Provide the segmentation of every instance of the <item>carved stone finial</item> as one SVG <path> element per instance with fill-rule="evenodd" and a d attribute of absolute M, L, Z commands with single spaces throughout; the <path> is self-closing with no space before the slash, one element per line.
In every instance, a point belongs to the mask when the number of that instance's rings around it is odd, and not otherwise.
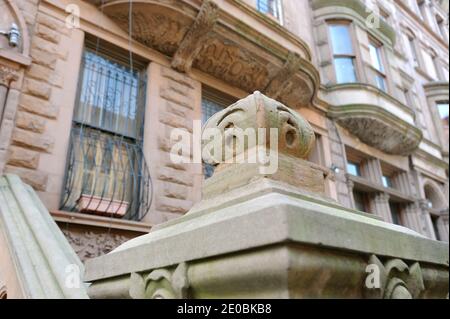
<path fill-rule="evenodd" d="M 270 144 L 276 144 L 275 151 L 279 154 L 284 154 L 298 158 L 305 159 L 312 149 L 315 138 L 314 131 L 308 122 L 299 114 L 279 102 L 267 97 L 259 92 L 255 93 L 227 108 L 211 117 L 204 127 L 203 134 L 203 158 L 205 162 L 213 164 L 218 164 L 227 160 L 225 152 L 218 157 L 213 154 L 213 150 L 214 143 L 220 143 L 223 148 L 231 147 L 235 147 L 234 157 L 248 151 L 255 146 L 264 146 L 268 149 L 274 150 L 274 145 Z M 218 129 L 218 133 L 224 138 L 215 140 L 211 144 L 211 129 Z M 236 136 L 239 132 L 243 133 L 246 140 L 242 140 L 241 137 Z M 276 132 L 277 137 L 274 142 L 274 135 L 270 136 L 272 132 Z M 249 138 L 252 134 L 255 139 L 252 144 Z"/>
<path fill-rule="evenodd" d="M 202 153 L 204 162 L 217 166 L 212 178 L 206 180 L 203 189 L 203 198 L 210 198 L 260 179 L 270 179 L 288 184 L 314 194 L 324 194 L 324 172 L 304 160 L 310 152 L 314 144 L 315 136 L 311 125 L 301 115 L 280 103 L 257 92 L 245 98 L 211 117 L 204 127 L 202 137 Z"/>
<path fill-rule="evenodd" d="M 172 67 L 178 71 L 186 73 L 191 69 L 193 61 L 205 44 L 209 33 L 213 28 L 218 18 L 219 9 L 217 5 L 210 0 L 205 0 L 195 21 L 186 34 L 176 52 L 172 61 Z"/>

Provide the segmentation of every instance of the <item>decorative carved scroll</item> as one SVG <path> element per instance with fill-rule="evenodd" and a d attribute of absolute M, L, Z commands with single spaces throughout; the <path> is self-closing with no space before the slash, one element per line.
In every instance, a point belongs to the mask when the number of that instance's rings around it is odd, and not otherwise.
<path fill-rule="evenodd" d="M 380 280 L 380 287 L 372 288 L 365 288 L 366 297 L 376 299 L 415 299 L 420 297 L 421 292 L 425 290 L 421 268 L 419 263 L 415 263 L 409 266 L 403 261 L 399 259 L 391 259 L 383 264 L 376 255 L 372 255 L 369 260 L 369 264 L 377 266 L 379 270 Z"/>
<path fill-rule="evenodd" d="M 9 87 L 11 82 L 16 80 L 18 79 L 18 75 L 16 71 L 10 68 L 3 65 L 0 65 L 0 85 L 5 85 L 3 86 Z"/>
<path fill-rule="evenodd" d="M 191 69 L 193 61 L 203 47 L 204 47 L 209 33 L 213 28 L 218 18 L 219 9 L 216 3 L 209 0 L 205 0 L 195 21 L 183 39 L 172 61 L 172 67 L 178 71 L 187 73 Z"/>
<path fill-rule="evenodd" d="M 184 299 L 189 298 L 189 292 L 190 284 L 188 278 L 188 267 L 186 263 L 181 263 L 174 269 L 169 269 L 165 268 L 152 270 L 148 275 L 141 275 L 136 273 L 132 273 L 130 279 L 130 287 L 129 291 L 130 295 L 133 299 Z"/>

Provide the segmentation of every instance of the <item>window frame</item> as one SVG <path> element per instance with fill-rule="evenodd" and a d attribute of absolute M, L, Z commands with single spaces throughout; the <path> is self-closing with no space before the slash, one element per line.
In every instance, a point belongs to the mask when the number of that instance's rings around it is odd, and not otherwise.
<path fill-rule="evenodd" d="M 356 43 L 356 38 L 354 28 L 353 21 L 349 20 L 341 19 L 326 20 L 327 28 L 327 34 L 333 68 L 333 82 L 336 84 L 348 84 L 357 83 L 361 82 L 361 78 L 359 60 L 359 56 Z M 351 48 L 352 54 L 335 54 L 333 44 L 333 39 L 331 31 L 331 26 L 341 26 L 346 26 L 348 30 L 349 37 L 351 42 Z M 355 80 L 354 82 L 338 82 L 338 75 L 336 61 L 338 58 L 351 59 L 353 63 Z"/>
<path fill-rule="evenodd" d="M 372 71 L 375 72 L 375 78 L 371 80 L 373 80 L 376 87 L 382 91 L 386 93 L 390 92 L 389 88 L 388 79 L 387 73 L 388 67 L 386 60 L 384 49 L 384 45 L 372 37 L 369 37 L 369 51 L 371 59 L 369 66 Z M 379 70 L 374 64 L 373 57 L 370 51 L 370 46 L 374 47 L 376 51 L 378 62 L 380 65 L 382 70 Z M 377 81 L 380 77 L 383 81 L 384 89 L 379 86 Z"/>
<path fill-rule="evenodd" d="M 70 136 L 70 146 L 65 157 L 66 165 L 60 201 L 60 209 L 72 212 L 84 213 L 104 216 L 119 213 L 123 204 L 126 208 L 126 214 L 115 216 L 123 220 L 141 221 L 150 209 L 152 193 L 152 188 L 147 166 L 143 152 L 143 145 L 145 122 L 145 113 L 147 101 L 147 71 L 148 61 L 133 54 L 133 68 L 127 71 L 129 55 L 121 48 L 105 42 L 102 46 L 93 44 L 91 37 L 87 35 L 83 49 L 78 77 L 76 98 L 71 121 Z M 131 102 L 127 109 L 116 109 L 116 104 L 108 101 L 111 87 L 116 87 L 121 84 L 123 92 L 127 92 L 136 99 L 133 113 L 129 113 L 132 109 Z M 122 195 L 116 195 L 116 185 L 113 191 L 109 192 L 111 180 L 107 180 L 113 170 L 118 170 L 113 162 L 117 156 L 122 157 L 126 153 L 126 165 L 121 158 L 123 174 L 116 178 L 123 186 Z M 100 108 L 96 112 L 102 112 L 119 113 L 110 115 L 112 123 L 109 127 L 103 126 L 100 120 L 92 122 L 92 114 L 81 117 L 79 112 L 92 111 L 88 109 L 82 110 L 86 108 Z M 93 84 L 101 86 L 103 97 L 92 104 L 88 99 L 83 102 L 83 94 L 89 93 L 89 86 Z M 84 143 L 88 143 L 97 155 L 97 147 L 101 149 L 101 157 L 95 155 L 95 169 L 84 169 L 91 164 L 90 153 L 85 153 Z M 89 175 L 94 171 L 103 181 L 101 195 L 97 194 L 97 182 L 85 188 L 89 182 Z M 107 211 L 120 202 L 120 207 L 113 213 L 108 213 L 98 208 L 109 201 Z M 120 115 L 127 124 L 131 119 L 134 124 L 132 129 L 126 124 L 124 129 L 120 123 Z M 127 173 L 123 168 L 129 165 L 129 183 L 124 182 L 123 178 Z M 88 206 L 79 205 L 78 201 L 88 197 Z M 96 68 L 89 70 L 85 63 L 92 63 Z M 121 72 L 128 73 L 127 80 L 120 76 Z M 94 59 L 89 61 L 88 53 L 95 55 Z M 91 212 L 91 206 L 95 206 L 93 201 L 100 202 Z M 100 145 L 107 140 L 108 144 L 104 149 Z M 80 178 L 79 170 L 82 174 L 79 186 L 75 181 Z M 149 182 L 148 194 L 144 187 Z M 76 142 L 81 149 L 74 150 Z M 133 188 L 133 192 L 128 192 L 129 187 Z M 102 68 L 108 71 L 102 74 Z M 84 160 L 79 160 L 81 153 Z M 87 71 L 92 73 L 85 77 Z M 131 200 L 127 202 L 129 193 Z"/>
<path fill-rule="evenodd" d="M 274 13 L 270 12 L 270 8 L 271 8 L 268 2 L 272 0 L 258 0 L 256 2 L 256 9 L 261 13 L 279 22 L 281 24 L 279 25 L 284 25 L 284 16 L 282 0 L 273 0 L 272 1 L 276 2 L 277 14 L 276 16 Z M 268 12 L 263 11 L 261 7 L 261 3 L 262 1 L 266 1 L 267 3 L 266 5 L 268 9 Z"/>

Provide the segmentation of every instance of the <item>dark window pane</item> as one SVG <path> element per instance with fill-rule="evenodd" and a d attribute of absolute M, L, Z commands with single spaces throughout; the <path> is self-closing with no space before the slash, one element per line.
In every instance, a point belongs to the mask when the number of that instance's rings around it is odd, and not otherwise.
<path fill-rule="evenodd" d="M 366 201 L 365 196 L 366 195 L 360 192 L 356 191 L 355 191 L 353 195 L 354 195 L 354 199 L 355 205 L 356 210 L 364 212 L 367 212 L 365 201 Z"/>
<path fill-rule="evenodd" d="M 434 230 L 435 236 L 438 241 L 442 240 L 441 239 L 439 231 L 439 217 L 434 215 L 431 215 L 431 218 Z"/>
<path fill-rule="evenodd" d="M 390 203 L 390 209 L 393 223 L 397 225 L 402 225 L 401 210 L 398 204 L 392 203 Z"/>
<path fill-rule="evenodd" d="M 335 58 L 336 77 L 337 83 L 354 83 L 357 81 L 354 63 L 354 59 L 352 58 Z"/>
<path fill-rule="evenodd" d="M 349 27 L 348 25 L 330 25 L 330 31 L 332 43 L 333 55 L 353 55 L 352 41 L 351 38 Z"/>

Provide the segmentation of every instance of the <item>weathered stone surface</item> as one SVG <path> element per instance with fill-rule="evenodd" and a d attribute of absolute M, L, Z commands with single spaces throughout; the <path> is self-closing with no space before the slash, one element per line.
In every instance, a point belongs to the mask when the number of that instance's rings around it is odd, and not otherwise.
<path fill-rule="evenodd" d="M 28 131 L 22 129 L 16 128 L 13 133 L 12 140 L 14 144 L 20 146 L 29 147 L 29 148 L 46 152 L 51 152 L 53 148 L 54 144 L 54 137 L 49 135 L 45 135 Z"/>
<path fill-rule="evenodd" d="M 172 61 L 172 67 L 181 72 L 189 72 L 192 66 L 193 61 L 200 51 L 207 40 L 208 33 L 212 30 L 218 18 L 219 12 L 219 7 L 213 2 L 208 0 L 203 2 L 202 6 L 193 24 L 190 28 L 181 42 L 177 51 Z"/>
<path fill-rule="evenodd" d="M 60 42 L 61 36 L 57 31 L 50 28 L 42 24 L 38 24 L 36 30 L 36 35 L 41 37 L 42 38 L 51 42 L 57 44 Z"/>
<path fill-rule="evenodd" d="M 54 105 L 47 101 L 27 94 L 22 94 L 20 101 L 19 108 L 35 114 L 41 115 L 45 117 L 52 118 L 56 118 L 58 114 L 58 108 Z"/>
<path fill-rule="evenodd" d="M 51 69 L 45 66 L 34 63 L 33 62 L 27 71 L 27 76 L 36 79 L 49 82 L 51 84 L 58 87 L 62 87 L 63 83 L 63 78 L 60 71 L 56 69 L 54 70 Z"/>
<path fill-rule="evenodd" d="M 39 153 L 35 151 L 30 150 L 19 147 L 11 146 L 9 150 L 10 150 L 9 158 L 7 164 L 15 166 L 23 167 L 27 168 L 36 169 L 39 163 Z"/>
<path fill-rule="evenodd" d="M 51 69 L 55 69 L 56 63 L 58 58 L 56 54 L 55 53 L 51 53 L 47 51 L 42 50 L 33 48 L 31 51 L 31 56 L 33 60 L 34 63 L 47 67 Z"/>
<path fill-rule="evenodd" d="M 193 186 L 193 182 L 192 175 L 188 173 L 182 171 L 167 167 L 160 167 L 157 172 L 157 179 L 159 180 L 173 183 L 188 186 Z"/>
<path fill-rule="evenodd" d="M 17 112 L 16 122 L 16 126 L 23 129 L 38 133 L 42 133 L 45 131 L 46 121 L 43 117 L 37 115 L 22 111 Z"/>
<path fill-rule="evenodd" d="M 172 198 L 167 197 L 163 196 L 160 196 L 155 199 L 156 210 L 173 213 L 184 214 L 189 211 L 192 207 L 193 206 L 193 202 L 182 199 Z"/>
<path fill-rule="evenodd" d="M 26 79 L 24 82 L 24 92 L 37 97 L 47 100 L 50 98 L 51 91 L 51 87 L 49 84 L 44 82 L 31 79 Z"/>
<path fill-rule="evenodd" d="M 298 159 L 308 155 L 314 140 L 311 127 L 301 117 L 293 115 L 289 109 L 275 101 L 256 93 L 212 117 L 204 128 L 274 128 L 279 130 L 279 168 L 274 174 L 261 174 L 255 164 L 234 164 L 220 162 L 213 176 L 205 182 L 205 197 L 184 216 L 153 228 L 149 234 L 127 242 L 108 255 L 87 261 L 86 281 L 91 283 L 89 293 L 92 298 L 110 297 L 145 298 L 390 298 L 424 297 L 443 298 L 448 297 L 448 244 L 430 240 L 409 229 L 384 222 L 378 217 L 348 209 L 323 196 L 324 172 L 311 163 Z M 159 195 L 156 199 L 157 211 L 182 212 L 187 201 Z M 382 291 L 375 289 L 368 294 L 366 289 L 367 269 L 375 264 L 382 272 Z M 159 175 L 157 179 L 174 183 L 180 172 L 166 168 L 165 176 Z M 234 154 L 234 158 L 251 149 L 245 147 Z M 161 254 L 162 249 L 171 254 Z"/>

